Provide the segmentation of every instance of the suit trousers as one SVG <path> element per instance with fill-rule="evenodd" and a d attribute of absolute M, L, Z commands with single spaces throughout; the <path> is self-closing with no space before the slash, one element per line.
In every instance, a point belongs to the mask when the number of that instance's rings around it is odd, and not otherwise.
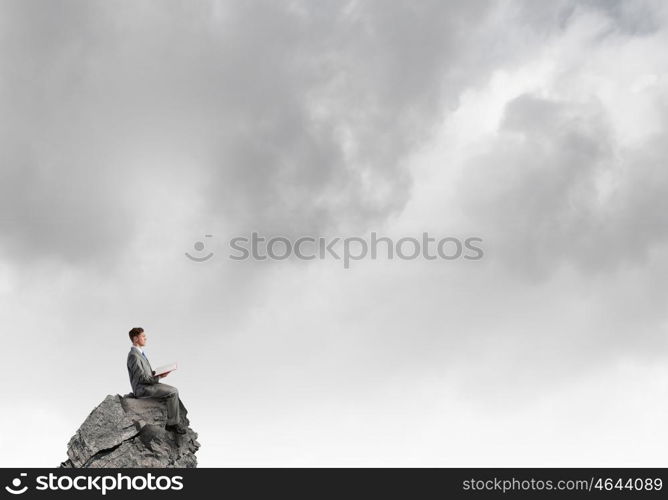
<path fill-rule="evenodd" d="M 157 383 L 158 384 L 147 385 L 143 385 L 140 391 L 135 396 L 139 398 L 148 397 L 166 401 L 168 417 L 167 425 L 177 425 L 180 421 L 180 401 L 177 388 L 174 387 L 167 384 Z"/>

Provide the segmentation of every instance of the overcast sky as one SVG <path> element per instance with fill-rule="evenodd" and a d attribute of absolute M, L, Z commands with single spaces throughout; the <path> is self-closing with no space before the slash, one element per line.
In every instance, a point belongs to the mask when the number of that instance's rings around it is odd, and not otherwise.
<path fill-rule="evenodd" d="M 178 388 L 202 447 L 197 455 L 202 466 L 666 466 L 668 291 L 668 142 L 668 20 L 664 1 L 258 1 L 1 1 L 0 6 L 0 326 L 3 344 L 0 466 L 55 466 L 66 458 L 67 442 L 92 409 L 108 395 L 131 391 L 126 368 L 129 328 L 142 325 L 148 336 L 146 351 L 154 365 L 177 361 L 180 368 L 163 381 Z M 256 232 L 290 238 L 382 235 L 392 237 L 482 237 L 482 260 L 359 260 L 346 269 L 336 260 L 235 261 L 228 258 L 230 238 Z M 198 240 L 215 256 L 201 264 L 185 258 Z"/>

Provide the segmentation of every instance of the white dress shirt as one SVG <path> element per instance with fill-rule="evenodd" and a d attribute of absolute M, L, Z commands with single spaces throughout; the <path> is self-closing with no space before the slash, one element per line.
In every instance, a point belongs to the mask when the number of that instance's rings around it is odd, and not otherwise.
<path fill-rule="evenodd" d="M 138 346 L 134 345 L 131 347 L 133 347 L 139 351 L 140 353 L 141 354 L 145 356 L 146 357 L 144 354 L 144 351 Z"/>

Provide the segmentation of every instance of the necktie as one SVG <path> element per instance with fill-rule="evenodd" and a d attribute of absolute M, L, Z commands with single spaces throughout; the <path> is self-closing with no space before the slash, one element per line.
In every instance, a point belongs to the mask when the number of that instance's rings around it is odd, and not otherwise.
<path fill-rule="evenodd" d="M 145 359 L 148 361 L 148 359 L 145 353 L 143 352 L 145 351 L 142 351 L 142 355 L 144 358 Z"/>

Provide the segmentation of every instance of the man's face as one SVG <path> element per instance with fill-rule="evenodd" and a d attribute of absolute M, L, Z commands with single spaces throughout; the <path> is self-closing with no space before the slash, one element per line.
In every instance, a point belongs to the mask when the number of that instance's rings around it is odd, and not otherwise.
<path fill-rule="evenodd" d="M 140 346 L 141 347 L 145 346 L 146 342 L 147 342 L 147 338 L 145 333 L 141 333 L 139 336 L 135 337 L 134 345 Z"/>

